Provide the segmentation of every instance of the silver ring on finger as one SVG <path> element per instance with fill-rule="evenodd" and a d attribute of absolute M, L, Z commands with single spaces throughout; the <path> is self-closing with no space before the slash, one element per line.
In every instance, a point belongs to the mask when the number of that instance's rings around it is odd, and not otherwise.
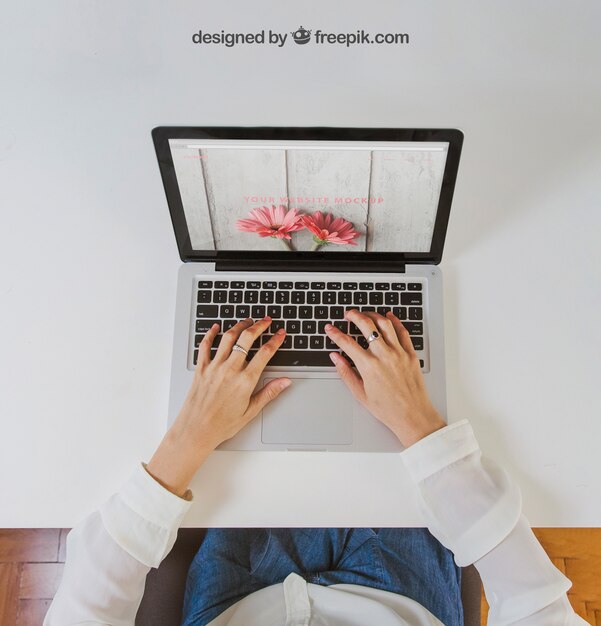
<path fill-rule="evenodd" d="M 381 336 L 378 332 L 374 330 L 367 338 L 368 343 L 370 343 L 370 344 L 374 341 L 380 338 Z"/>
<path fill-rule="evenodd" d="M 248 351 L 237 343 L 236 342 L 232 348 L 232 352 L 240 352 L 244 354 L 246 356 L 248 356 Z"/>

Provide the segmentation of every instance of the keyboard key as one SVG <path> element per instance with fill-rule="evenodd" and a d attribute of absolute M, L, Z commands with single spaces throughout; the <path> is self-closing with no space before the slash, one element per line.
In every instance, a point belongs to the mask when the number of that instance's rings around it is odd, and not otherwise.
<path fill-rule="evenodd" d="M 263 289 L 271 289 L 269 290 L 277 289 L 277 282 L 273 281 L 264 281 L 262 284 Z"/>
<path fill-rule="evenodd" d="M 363 282 L 359 283 L 359 289 L 366 291 L 375 289 L 374 288 L 374 284 L 370 282 Z"/>
<path fill-rule="evenodd" d="M 331 319 L 343 319 L 345 311 L 343 307 L 337 306 L 333 306 L 335 307 L 330 307 L 330 315 Z"/>
<path fill-rule="evenodd" d="M 341 283 L 339 282 L 328 282 L 327 285 L 327 289 L 330 290 L 337 290 L 341 289 Z"/>
<path fill-rule="evenodd" d="M 384 300 L 386 305 L 394 306 L 399 304 L 399 295 L 397 292 L 391 291 L 393 292 L 387 292 L 384 296 Z"/>
<path fill-rule="evenodd" d="M 243 300 L 243 292 L 241 291 L 230 291 L 228 297 L 229 303 L 241 303 Z"/>
<path fill-rule="evenodd" d="M 409 309 L 409 319 L 412 320 L 422 320 L 423 318 L 423 312 L 421 308 L 411 307 Z"/>
<path fill-rule="evenodd" d="M 329 337 L 325 336 L 325 346 L 326 350 L 334 350 L 338 349 L 338 347 L 336 343 L 332 341 Z"/>
<path fill-rule="evenodd" d="M 250 316 L 254 319 L 261 319 L 266 316 L 266 307 L 261 305 L 254 305 L 251 309 L 251 314 Z M 274 317 L 272 316 L 270 315 L 270 317 Z"/>
<path fill-rule="evenodd" d="M 258 281 L 248 281 L 247 284 L 247 289 L 251 289 L 253 290 L 260 289 L 261 285 L 262 284 Z"/>
<path fill-rule="evenodd" d="M 382 291 L 386 291 L 390 289 L 390 285 L 387 283 L 376 283 L 375 286 L 376 290 Z"/>
<path fill-rule="evenodd" d="M 324 346 L 324 339 L 322 336 L 314 335 L 316 336 L 311 336 L 309 342 L 309 346 L 311 350 L 323 350 Z"/>
<path fill-rule="evenodd" d="M 362 311 L 360 312 L 375 312 L 376 310 L 377 309 L 373 306 L 362 306 L 360 310 Z"/>
<path fill-rule="evenodd" d="M 301 324 L 299 320 L 288 320 L 286 323 L 286 332 L 289 334 L 299 334 L 301 331 Z"/>
<path fill-rule="evenodd" d="M 397 317 L 401 320 L 406 320 L 407 318 L 407 308 L 405 307 L 394 307 L 392 311 L 395 316 Z"/>
<path fill-rule="evenodd" d="M 275 295 L 274 291 L 261 291 L 260 294 L 259 301 L 264 304 L 270 304 L 274 303 Z"/>
<path fill-rule="evenodd" d="M 229 304 L 224 304 L 226 305 L 221 305 L 220 310 L 220 316 L 225 319 L 229 318 L 233 318 L 235 314 L 234 307 L 233 305 Z"/>
<path fill-rule="evenodd" d="M 328 307 L 324 306 L 316 306 L 314 309 L 314 317 L 317 319 L 324 319 L 328 317 Z"/>
<path fill-rule="evenodd" d="M 363 336 L 359 336 L 357 339 L 357 343 L 364 349 L 366 349 L 369 347 L 369 343 L 365 337 Z"/>
<path fill-rule="evenodd" d="M 197 305 L 196 316 L 198 318 L 215 318 L 219 316 L 218 309 L 218 305 Z"/>
<path fill-rule="evenodd" d="M 337 296 L 336 292 L 327 291 L 323 293 L 323 297 L 322 300 L 323 304 L 336 304 L 337 300 Z"/>
<path fill-rule="evenodd" d="M 363 292 L 355 292 L 353 295 L 353 303 L 356 305 L 362 305 L 367 304 L 367 293 Z"/>
<path fill-rule="evenodd" d="M 424 368 L 424 360 L 420 359 L 419 362 L 420 364 L 420 368 Z"/>
<path fill-rule="evenodd" d="M 295 306 L 284 306 L 283 309 L 283 317 L 286 319 L 296 318 L 297 316 L 297 307 Z"/>
<path fill-rule="evenodd" d="M 304 319 L 308 319 L 312 318 L 313 314 L 313 311 L 311 306 L 304 306 L 304 305 L 299 307 L 299 318 Z"/>
<path fill-rule="evenodd" d="M 221 327 L 222 325 L 222 332 L 225 332 L 229 330 L 234 326 L 236 325 L 237 321 L 234 319 L 227 319 L 222 322 Z"/>
<path fill-rule="evenodd" d="M 313 305 L 322 303 L 321 302 L 321 292 L 315 291 L 309 291 L 311 292 L 307 292 L 307 303 Z"/>
<path fill-rule="evenodd" d="M 333 322 L 334 327 L 338 328 L 340 330 L 345 333 L 348 333 L 349 327 L 349 322 L 345 321 L 338 320 Z"/>
<path fill-rule="evenodd" d="M 196 333 L 200 333 L 204 334 L 211 328 L 213 324 L 218 323 L 218 320 L 214 319 L 196 319 L 195 329 Z"/>
<path fill-rule="evenodd" d="M 390 309 L 386 307 L 377 307 L 376 310 L 376 312 L 380 315 L 385 317 L 387 313 L 388 311 L 389 313 Z"/>
<path fill-rule="evenodd" d="M 276 303 L 281 304 L 288 304 L 290 300 L 290 293 L 286 291 L 280 291 L 276 292 L 276 300 L 275 298 Z"/>
<path fill-rule="evenodd" d="M 392 283 L 391 287 L 392 287 L 393 290 L 401 291 L 405 291 L 406 289 L 406 284 L 404 283 Z"/>
<path fill-rule="evenodd" d="M 210 303 L 211 301 L 212 292 L 210 291 L 198 291 L 197 296 L 197 303 Z"/>
<path fill-rule="evenodd" d="M 403 325 L 408 331 L 410 335 L 423 335 L 423 322 L 404 322 Z"/>
<path fill-rule="evenodd" d="M 218 290 L 213 292 L 213 302 L 218 303 L 226 303 L 228 300 L 228 292 L 224 290 Z"/>
<path fill-rule="evenodd" d="M 422 293 L 405 293 L 401 295 L 401 304 L 406 305 L 422 305 Z"/>
<path fill-rule="evenodd" d="M 272 322 L 270 326 L 270 332 L 274 334 L 280 329 L 285 327 L 285 322 L 282 320 L 272 320 Z"/>
<path fill-rule="evenodd" d="M 235 310 L 235 314 L 236 318 L 241 319 L 246 319 L 246 318 L 250 317 L 250 306 L 246 305 L 238 305 Z"/>
<path fill-rule="evenodd" d="M 293 287 L 293 282 L 283 281 L 278 284 L 279 289 L 292 289 Z"/>
<path fill-rule="evenodd" d="M 268 306 L 267 309 L 267 315 L 274 319 L 282 317 L 281 316 L 282 312 L 282 308 L 283 307 L 275 305 L 277 306 Z"/>
<path fill-rule="evenodd" d="M 216 281 L 215 284 L 215 288 L 220 289 L 227 289 L 229 286 L 229 281 Z"/>
<path fill-rule="evenodd" d="M 411 291 L 422 291 L 422 284 L 420 283 L 408 283 L 408 290 Z"/>
<path fill-rule="evenodd" d="M 412 336 L 411 339 L 413 346 L 415 350 L 423 350 L 423 337 L 416 337 Z"/>
<path fill-rule="evenodd" d="M 269 364 L 283 366 L 303 366 L 326 367 L 335 367 L 329 357 L 329 352 L 314 350 L 292 351 L 286 351 L 278 350 L 272 358 Z"/>
<path fill-rule="evenodd" d="M 317 331 L 317 325 L 316 321 L 312 320 L 310 321 L 303 321 L 302 324 L 302 330 L 303 334 L 310 335 L 315 334 Z"/>
<path fill-rule="evenodd" d="M 213 282 L 211 281 L 199 281 L 198 284 L 198 289 L 209 289 L 213 287 Z"/>
<path fill-rule="evenodd" d="M 244 302 L 247 303 L 254 304 L 258 302 L 259 298 L 259 292 L 257 291 L 245 291 L 244 294 Z"/>
<path fill-rule="evenodd" d="M 279 350 L 284 349 L 291 349 L 292 347 L 292 339 L 294 339 L 290 336 L 286 336 L 284 340 L 279 349 Z"/>
<path fill-rule="evenodd" d="M 343 289 L 346 290 L 355 290 L 358 288 L 358 284 L 355 282 L 344 282 L 343 285 Z"/>
<path fill-rule="evenodd" d="M 308 337 L 304 335 L 298 335 L 300 336 L 295 336 L 294 339 L 293 346 L 294 344 L 294 349 L 307 349 L 308 347 Z"/>
<path fill-rule="evenodd" d="M 305 302 L 305 292 L 301 291 L 295 291 L 291 292 L 291 302 L 294 304 L 304 304 Z"/>
<path fill-rule="evenodd" d="M 321 320 L 317 322 L 318 326 L 318 332 L 321 336 L 321 334 L 325 334 L 325 326 L 330 323 L 332 323 L 328 320 Z"/>
<path fill-rule="evenodd" d="M 338 304 L 347 305 L 352 303 L 352 293 L 348 292 L 339 292 L 338 295 Z"/>
<path fill-rule="evenodd" d="M 325 289 L 325 283 L 323 282 L 312 282 L 311 285 L 311 289 L 317 290 L 321 290 Z"/>
<path fill-rule="evenodd" d="M 309 289 L 309 283 L 307 282 L 295 282 L 294 284 L 294 288 L 298 290 L 303 289 L 301 290 L 305 290 Z"/>
<path fill-rule="evenodd" d="M 383 294 L 378 292 L 373 292 L 369 294 L 369 303 L 372 305 L 379 305 L 383 304 Z"/>
<path fill-rule="evenodd" d="M 243 281 L 232 281 L 230 285 L 230 288 L 233 289 L 244 289 L 245 285 L 245 282 Z"/>

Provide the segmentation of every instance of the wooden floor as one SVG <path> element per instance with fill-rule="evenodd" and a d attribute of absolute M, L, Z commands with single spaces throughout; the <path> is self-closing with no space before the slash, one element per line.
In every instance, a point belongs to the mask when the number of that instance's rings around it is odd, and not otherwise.
<path fill-rule="evenodd" d="M 61 578 L 65 556 L 65 539 L 68 531 L 64 529 L 0 530 L 0 626 L 40 626 Z M 601 626 L 601 528 L 595 529 L 537 529 L 535 533 L 558 568 L 574 582 L 569 597 L 576 611 L 593 626 Z M 482 624 L 486 625 L 486 604 L 483 599 L 483 615 Z"/>

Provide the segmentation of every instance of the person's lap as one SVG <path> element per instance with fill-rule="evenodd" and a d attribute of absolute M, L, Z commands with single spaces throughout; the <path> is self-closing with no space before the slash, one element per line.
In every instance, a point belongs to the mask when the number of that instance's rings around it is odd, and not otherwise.
<path fill-rule="evenodd" d="M 414 599 L 433 613 L 447 626 L 460 626 L 463 622 L 461 599 L 460 570 L 454 563 L 452 553 L 445 548 L 425 529 L 210 529 L 189 570 L 185 596 L 183 626 L 200 626 L 208 623 L 229 607 L 247 595 L 265 587 L 282 582 L 290 573 L 295 572 L 311 583 L 328 586 L 335 584 L 356 584 L 392 592 Z"/>

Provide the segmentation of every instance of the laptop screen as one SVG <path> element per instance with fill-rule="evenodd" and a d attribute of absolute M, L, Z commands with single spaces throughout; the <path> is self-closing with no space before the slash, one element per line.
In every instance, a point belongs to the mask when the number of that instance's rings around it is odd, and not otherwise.
<path fill-rule="evenodd" d="M 168 141 L 192 249 L 196 251 L 280 251 L 284 250 L 332 252 L 405 252 L 426 253 L 430 251 L 449 147 L 449 142 L 427 141 L 366 142 L 362 141 L 305 141 L 194 139 L 177 138 Z"/>

